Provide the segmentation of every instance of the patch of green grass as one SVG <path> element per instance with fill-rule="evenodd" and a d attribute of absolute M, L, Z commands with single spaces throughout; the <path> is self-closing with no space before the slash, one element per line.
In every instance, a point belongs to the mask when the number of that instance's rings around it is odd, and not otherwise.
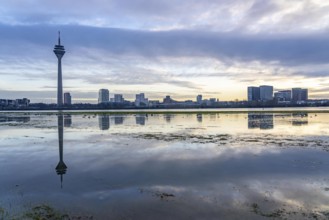
<path fill-rule="evenodd" d="M 329 212 L 327 211 L 320 211 L 304 210 L 300 209 L 297 211 L 292 211 L 294 210 L 289 211 L 284 208 L 275 209 L 275 210 L 267 212 L 264 212 L 257 203 L 252 203 L 251 206 L 251 211 L 260 216 L 272 219 L 322 219 L 329 219 Z"/>
<path fill-rule="evenodd" d="M 55 210 L 51 207 L 47 205 L 40 205 L 35 207 L 23 214 L 23 218 L 29 220 L 66 220 L 70 219 L 68 215 L 66 214 L 60 213 L 60 212 Z"/>
<path fill-rule="evenodd" d="M 4 208 L 0 207 L 0 220 L 5 220 L 8 214 L 5 210 Z"/>

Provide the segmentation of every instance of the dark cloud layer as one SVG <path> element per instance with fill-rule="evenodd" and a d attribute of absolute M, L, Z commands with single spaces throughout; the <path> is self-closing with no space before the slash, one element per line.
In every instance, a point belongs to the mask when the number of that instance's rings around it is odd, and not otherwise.
<path fill-rule="evenodd" d="M 277 61 L 284 65 L 292 65 L 321 64 L 329 62 L 329 40 L 326 33 L 303 36 L 291 35 L 287 36 L 269 35 L 244 35 L 236 33 L 224 33 L 214 32 L 181 30 L 173 31 L 149 31 L 131 30 L 108 28 L 99 28 L 83 26 L 14 26 L 0 25 L 1 33 L 0 41 L 6 42 L 0 55 L 0 58 L 12 53 L 17 56 L 21 53 L 22 55 L 44 53 L 40 49 L 53 46 L 56 42 L 58 28 L 62 31 L 62 41 L 69 53 L 76 53 L 77 48 L 96 49 L 103 50 L 112 55 L 128 55 L 141 56 L 149 58 L 164 57 L 210 57 L 226 61 L 234 60 L 247 61 Z M 79 54 L 82 58 L 85 54 Z M 30 51 L 26 48 L 28 44 Z M 23 48 L 27 50 L 18 50 Z M 35 45 L 34 48 L 30 45 Z"/>

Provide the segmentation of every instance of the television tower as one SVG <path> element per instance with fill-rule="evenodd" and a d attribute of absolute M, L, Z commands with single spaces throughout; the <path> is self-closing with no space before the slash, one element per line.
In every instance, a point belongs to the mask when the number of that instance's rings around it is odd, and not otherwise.
<path fill-rule="evenodd" d="M 56 45 L 55 46 L 53 51 L 57 57 L 58 59 L 58 79 L 57 96 L 57 105 L 60 109 L 63 105 L 63 94 L 62 77 L 62 71 L 61 60 L 65 53 L 65 50 L 63 45 L 61 45 L 60 40 L 60 32 L 58 32 L 58 44 Z"/>

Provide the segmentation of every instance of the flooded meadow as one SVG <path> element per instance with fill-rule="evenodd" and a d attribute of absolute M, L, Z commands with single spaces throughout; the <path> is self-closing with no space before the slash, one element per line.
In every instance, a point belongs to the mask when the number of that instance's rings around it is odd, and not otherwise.
<path fill-rule="evenodd" d="M 46 219 L 218 219 L 329 219 L 329 113 L 311 111 L 217 112 L 153 112 L 87 112 L 0 112 L 0 219 L 39 219 L 41 215 Z"/>

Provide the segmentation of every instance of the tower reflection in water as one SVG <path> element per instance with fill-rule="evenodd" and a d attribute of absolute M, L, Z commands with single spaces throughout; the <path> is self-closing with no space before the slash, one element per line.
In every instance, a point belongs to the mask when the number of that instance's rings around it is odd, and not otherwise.
<path fill-rule="evenodd" d="M 59 162 L 55 168 L 58 175 L 60 175 L 61 185 L 61 189 L 63 185 L 63 176 L 66 172 L 67 171 L 67 167 L 63 160 L 63 132 L 64 122 L 64 118 L 62 114 L 59 114 L 58 117 L 58 130 L 59 148 Z"/>

